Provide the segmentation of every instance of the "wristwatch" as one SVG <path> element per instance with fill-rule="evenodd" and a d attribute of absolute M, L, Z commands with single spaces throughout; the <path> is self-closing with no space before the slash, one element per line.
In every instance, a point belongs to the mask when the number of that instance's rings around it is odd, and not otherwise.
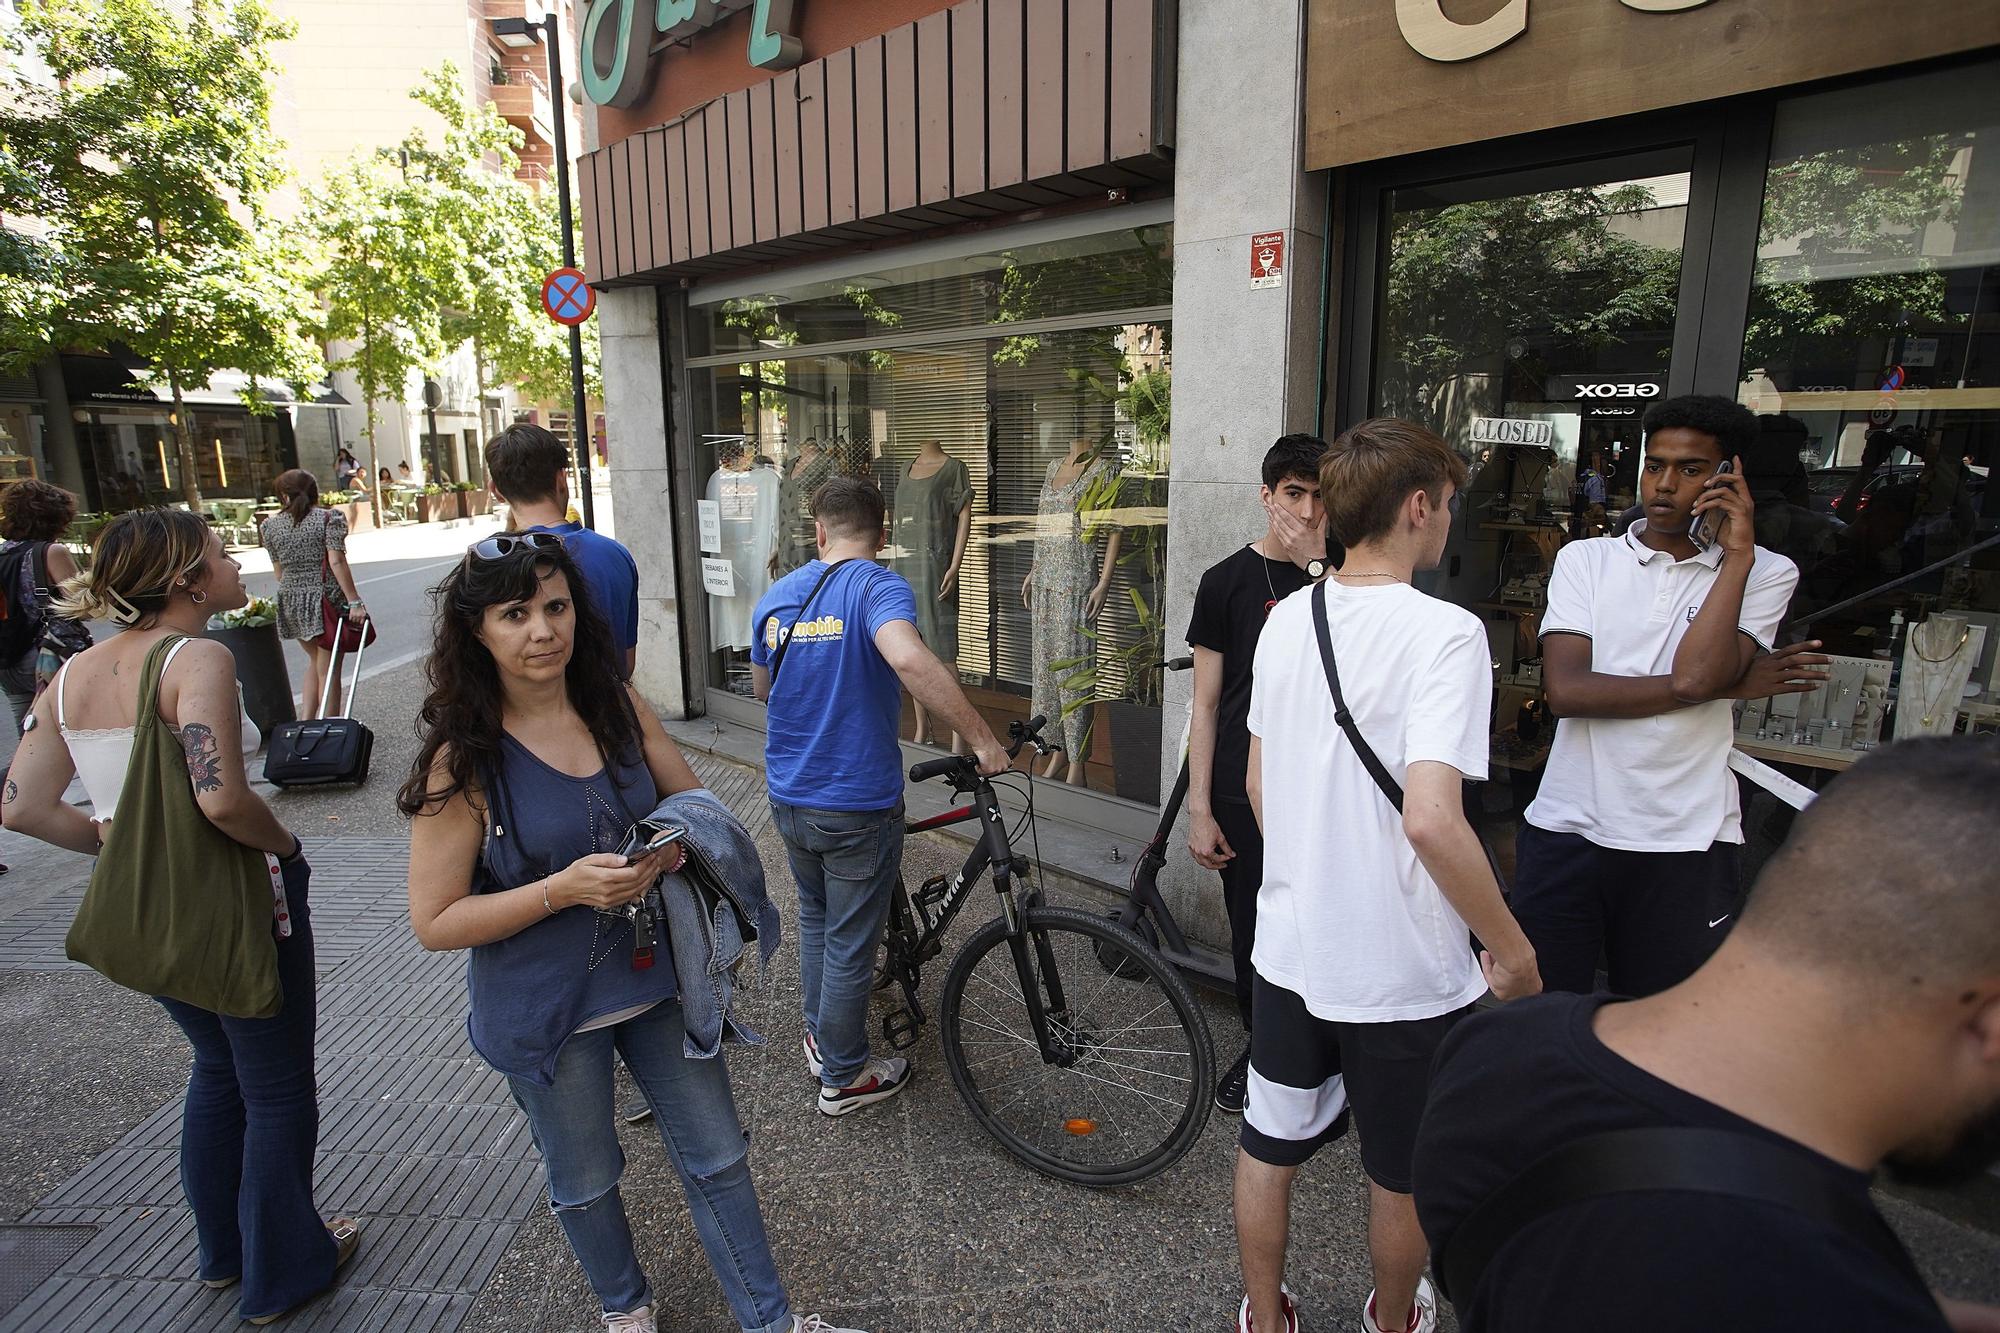
<path fill-rule="evenodd" d="M 1327 562 L 1320 558 L 1311 558 L 1306 564 L 1305 569 L 1309 576 L 1316 580 L 1322 578 L 1326 575 L 1328 568 Z"/>

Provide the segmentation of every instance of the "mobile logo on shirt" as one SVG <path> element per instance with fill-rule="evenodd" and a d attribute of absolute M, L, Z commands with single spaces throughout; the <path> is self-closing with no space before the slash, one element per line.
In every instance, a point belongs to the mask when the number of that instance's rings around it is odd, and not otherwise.
<path fill-rule="evenodd" d="M 844 619 L 830 615 L 798 623 L 788 632 L 784 629 L 778 617 L 774 615 L 767 618 L 764 629 L 764 640 L 768 651 L 775 651 L 782 642 L 794 638 L 803 641 L 833 641 L 844 637 Z"/>

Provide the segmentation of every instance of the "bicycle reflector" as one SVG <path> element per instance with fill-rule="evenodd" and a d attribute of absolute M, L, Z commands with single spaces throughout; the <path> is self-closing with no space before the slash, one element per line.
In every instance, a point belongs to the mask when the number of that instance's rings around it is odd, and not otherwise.
<path fill-rule="evenodd" d="M 1096 1121 L 1085 1117 L 1075 1117 L 1067 1119 L 1064 1123 L 1064 1129 L 1068 1134 L 1078 1137 L 1086 1137 L 1096 1132 L 1098 1125 Z"/>

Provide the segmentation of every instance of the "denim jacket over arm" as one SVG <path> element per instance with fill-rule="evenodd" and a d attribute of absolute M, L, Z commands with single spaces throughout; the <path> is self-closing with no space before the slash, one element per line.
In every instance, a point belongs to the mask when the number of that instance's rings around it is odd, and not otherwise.
<path fill-rule="evenodd" d="M 663 877 L 659 885 L 666 912 L 666 936 L 679 986 L 686 1031 L 684 1050 L 689 1058 L 706 1059 L 718 1055 L 724 1037 L 759 1045 L 764 1039 L 732 1014 L 737 969 L 753 941 L 757 944 L 758 977 L 779 945 L 781 926 L 778 910 L 770 899 L 755 841 L 734 815 L 713 793 L 698 787 L 666 797 L 651 814 L 653 819 L 687 826 L 686 860 L 681 870 Z"/>

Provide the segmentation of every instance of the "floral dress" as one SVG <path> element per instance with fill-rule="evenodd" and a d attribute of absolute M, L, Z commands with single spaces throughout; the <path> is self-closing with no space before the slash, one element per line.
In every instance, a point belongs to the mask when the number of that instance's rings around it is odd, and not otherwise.
<path fill-rule="evenodd" d="M 1059 736 L 1071 761 L 1087 758 L 1090 709 L 1079 706 L 1064 717 L 1063 706 L 1075 704 L 1081 695 L 1061 689 L 1060 681 L 1089 665 L 1090 641 L 1086 633 L 1085 603 L 1096 579 L 1094 542 L 1085 540 L 1082 503 L 1092 487 L 1117 468 L 1114 460 L 1101 455 L 1064 486 L 1055 484 L 1063 459 L 1051 462 L 1038 498 L 1038 521 L 1030 588 L 1033 665 L 1032 712 L 1050 719 L 1044 735 Z"/>
<path fill-rule="evenodd" d="M 896 550 L 892 567 L 910 583 L 915 595 L 918 631 L 928 647 L 955 672 L 959 649 L 959 613 L 957 588 L 941 599 L 940 588 L 955 551 L 960 514 L 973 499 L 973 486 L 967 464 L 949 456 L 937 471 L 925 477 L 913 476 L 914 461 L 904 472 L 897 488 L 891 531 Z"/>
<path fill-rule="evenodd" d="M 283 638 L 299 640 L 317 639 L 325 632 L 323 603 L 330 590 L 339 596 L 326 564 L 329 551 L 344 554 L 348 528 L 344 514 L 322 507 L 312 510 L 303 522 L 296 522 L 289 513 L 282 512 L 267 519 L 261 529 L 262 543 L 281 574 L 276 600 L 277 629 Z"/>

